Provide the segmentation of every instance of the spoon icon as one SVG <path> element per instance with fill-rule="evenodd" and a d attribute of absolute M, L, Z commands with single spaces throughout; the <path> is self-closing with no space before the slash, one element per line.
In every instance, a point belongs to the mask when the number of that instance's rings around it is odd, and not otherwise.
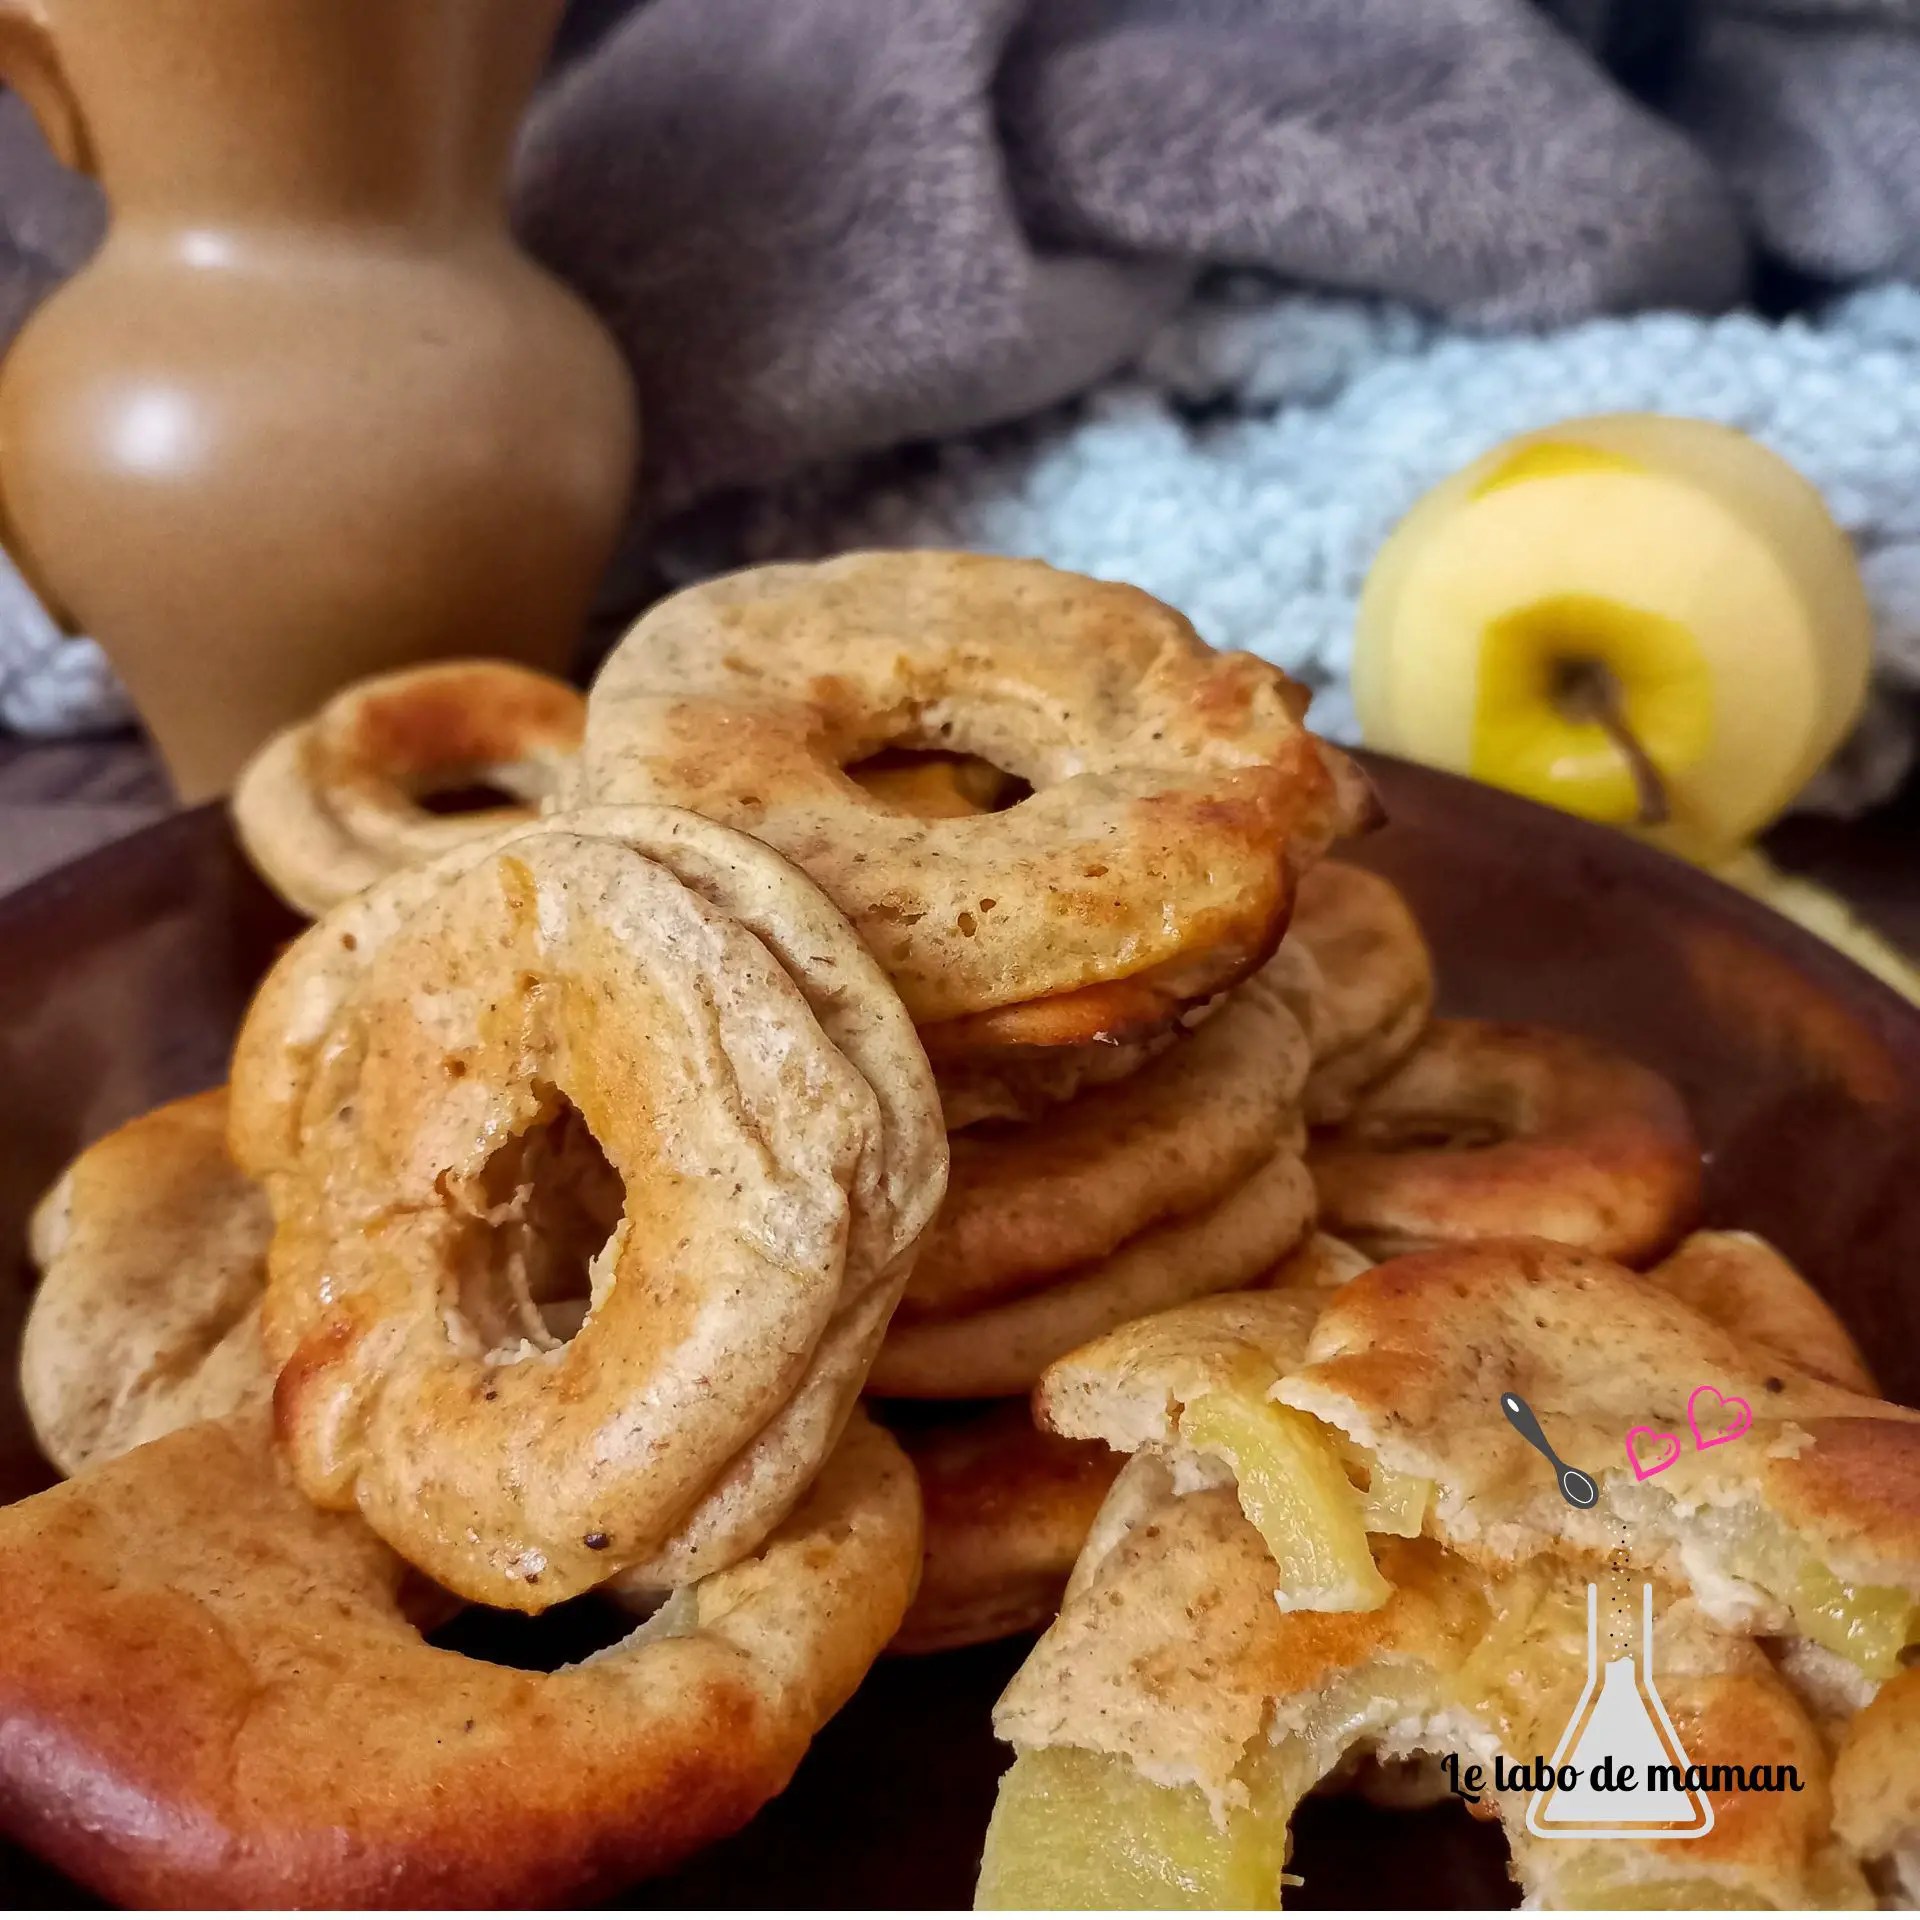
<path fill-rule="evenodd" d="M 1561 1461 L 1547 1440 L 1536 1415 L 1526 1401 L 1510 1391 L 1501 1396 L 1500 1405 L 1510 1424 L 1555 1467 L 1561 1496 L 1573 1507 L 1585 1509 L 1595 1506 L 1598 1499 L 1597 1485 L 1588 1474 Z"/>

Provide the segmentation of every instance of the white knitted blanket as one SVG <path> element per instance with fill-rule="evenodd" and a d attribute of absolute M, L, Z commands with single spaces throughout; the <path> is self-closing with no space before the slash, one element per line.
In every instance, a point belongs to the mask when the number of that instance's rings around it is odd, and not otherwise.
<path fill-rule="evenodd" d="M 1881 684 L 1867 725 L 1809 799 L 1839 809 L 1866 804 L 1896 785 L 1911 753 L 1911 696 L 1920 692 L 1920 288 L 1894 284 L 1854 293 L 1808 318 L 1772 323 L 1745 313 L 1709 319 L 1667 313 L 1591 321 L 1543 334 L 1495 337 L 1459 331 L 1378 302 L 1274 292 L 1240 280 L 1196 300 L 1156 340 L 1135 371 L 1036 421 L 818 475 L 680 539 L 667 558 L 681 579 L 764 558 L 813 556 L 860 546 L 950 545 L 1039 556 L 1084 572 L 1133 581 L 1186 611 L 1211 642 L 1260 652 L 1316 688 L 1315 726 L 1341 739 L 1354 735 L 1347 676 L 1357 595 L 1377 547 L 1422 492 L 1508 435 L 1586 413 L 1645 409 L 1706 418 L 1752 432 L 1811 478 L 1858 547 L 1877 621 Z"/>

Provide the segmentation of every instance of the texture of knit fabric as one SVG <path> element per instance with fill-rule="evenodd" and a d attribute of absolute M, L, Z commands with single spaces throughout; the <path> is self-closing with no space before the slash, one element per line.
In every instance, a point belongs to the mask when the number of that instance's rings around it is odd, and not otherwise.
<path fill-rule="evenodd" d="M 132 718 L 132 708 L 103 653 L 92 639 L 65 635 L 5 554 L 0 552 L 0 728 L 29 736 L 61 736 L 124 725 Z"/>

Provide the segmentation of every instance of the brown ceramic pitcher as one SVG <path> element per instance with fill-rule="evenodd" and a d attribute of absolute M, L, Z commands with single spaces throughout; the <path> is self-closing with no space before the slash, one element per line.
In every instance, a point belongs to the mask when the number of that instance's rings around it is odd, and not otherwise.
<path fill-rule="evenodd" d="M 563 666 L 616 533 L 634 469 L 635 429 L 630 382 L 614 347 L 582 305 L 516 249 L 504 223 L 505 176 L 515 124 L 540 70 L 563 0 L 0 0 L 0 74 L 24 96 L 64 160 L 98 173 L 111 206 L 110 232 L 95 260 L 37 311 L 0 368 L 0 481 L 9 549 L 63 617 L 102 641 L 188 798 L 219 790 L 258 740 L 351 677 L 433 655 L 496 654 Z"/>

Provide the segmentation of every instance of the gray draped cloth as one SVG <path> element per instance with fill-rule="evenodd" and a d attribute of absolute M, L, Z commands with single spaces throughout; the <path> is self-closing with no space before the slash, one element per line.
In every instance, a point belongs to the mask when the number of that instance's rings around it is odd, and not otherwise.
<path fill-rule="evenodd" d="M 634 363 L 646 416 L 646 506 L 665 512 L 722 489 L 765 485 L 815 461 L 1009 419 L 1079 390 L 1133 356 L 1206 265 L 1259 266 L 1298 282 L 1396 295 L 1473 325 L 1535 326 L 1637 307 L 1719 308 L 1743 297 L 1752 236 L 1810 272 L 1840 277 L 1920 270 L 1920 0 L 1731 0 L 1696 10 L 1671 0 L 1127 0 L 647 0 L 558 78 L 535 108 L 520 151 L 515 212 L 530 246 L 588 296 Z M 1602 56 L 1654 15 L 1669 25 L 1640 71 L 1651 105 L 1610 77 Z"/>

